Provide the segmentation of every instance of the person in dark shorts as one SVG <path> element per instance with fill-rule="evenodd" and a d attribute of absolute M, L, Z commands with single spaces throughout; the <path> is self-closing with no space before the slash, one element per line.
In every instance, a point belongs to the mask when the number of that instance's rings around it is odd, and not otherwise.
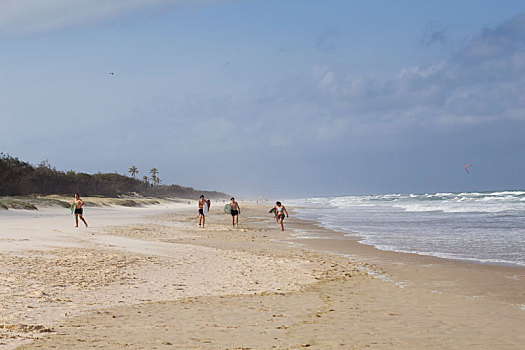
<path fill-rule="evenodd" d="M 75 192 L 74 197 L 74 199 L 71 205 L 71 208 L 75 207 L 74 211 L 75 217 L 75 223 L 77 228 L 78 226 L 78 222 L 79 216 L 87 229 L 88 225 L 86 221 L 83 217 L 83 207 L 84 203 L 80 198 L 79 194 Z"/>
<path fill-rule="evenodd" d="M 230 204 L 231 208 L 232 224 L 234 228 L 236 223 L 238 227 L 238 220 L 240 212 L 240 207 L 233 197 L 232 196 Z"/>
<path fill-rule="evenodd" d="M 286 208 L 280 203 L 282 202 L 277 201 L 276 204 L 274 213 L 276 220 L 280 225 L 281 227 L 281 231 L 284 231 L 284 227 L 283 222 L 286 214 L 287 219 L 289 217 Z"/>
<path fill-rule="evenodd" d="M 204 228 L 205 222 L 204 205 L 207 204 L 206 199 L 205 201 L 204 195 L 201 195 L 198 203 L 199 213 L 199 227 L 200 225 L 203 229 Z M 202 227 L 201 225 L 202 223 Z"/>

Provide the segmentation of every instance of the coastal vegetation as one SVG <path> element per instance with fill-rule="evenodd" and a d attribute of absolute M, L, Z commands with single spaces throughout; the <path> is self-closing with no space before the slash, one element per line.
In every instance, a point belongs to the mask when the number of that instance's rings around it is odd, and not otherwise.
<path fill-rule="evenodd" d="M 128 171 L 134 179 L 136 176 L 139 172 L 136 166 L 134 165 L 132 165 L 128 170 Z"/>
<path fill-rule="evenodd" d="M 161 185 L 156 167 L 151 169 L 151 183 L 144 177 L 140 180 L 134 177 L 138 174 L 138 170 L 134 165 L 130 170 L 131 177 L 115 173 L 102 173 L 90 174 L 72 171 L 61 171 L 52 166 L 46 160 L 36 166 L 4 153 L 0 153 L 0 196 L 20 196 L 37 195 L 41 196 L 56 195 L 71 195 L 76 192 L 84 196 L 94 196 L 117 197 L 126 196 L 149 197 L 182 198 L 194 198 L 202 194 L 210 198 L 227 198 L 226 194 L 214 191 L 202 191 L 178 185 Z M 16 206 L 16 199 L 8 201 L 10 205 Z"/>

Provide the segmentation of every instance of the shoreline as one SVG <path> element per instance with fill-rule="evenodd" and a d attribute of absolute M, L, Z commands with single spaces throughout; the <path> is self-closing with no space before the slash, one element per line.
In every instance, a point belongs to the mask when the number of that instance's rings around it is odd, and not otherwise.
<path fill-rule="evenodd" d="M 87 306 L 82 299 L 58 300 L 72 288 L 44 284 L 39 288 L 43 293 L 22 316 L 22 320 L 33 314 L 34 324 L 10 324 L 13 329 L 4 333 L 23 337 L 13 341 L 10 348 L 30 349 L 55 346 L 61 348 L 89 348 L 96 346 L 113 349 L 129 346 L 133 348 L 266 349 L 273 347 L 284 349 L 308 348 L 319 349 L 403 348 L 410 349 L 432 348 L 519 349 L 525 338 L 520 331 L 525 318 L 525 297 L 524 293 L 525 271 L 504 267 L 490 267 L 410 254 L 381 251 L 349 239 L 336 239 L 341 233 L 320 228 L 314 222 L 292 218 L 286 221 L 284 235 L 266 211 L 265 206 L 244 203 L 239 228 L 231 229 L 231 216 L 222 214 L 218 202 L 212 209 L 206 230 L 197 228 L 196 210 L 186 205 L 164 210 L 150 209 L 144 218 L 122 224 L 131 214 L 125 210 L 113 226 L 74 235 L 77 239 L 82 238 L 87 246 L 54 250 L 39 258 L 42 265 L 50 255 L 61 269 L 69 273 L 61 276 L 78 288 L 71 291 L 81 295 L 86 291 L 93 295 Z M 334 240 L 293 238 L 294 230 L 304 230 L 313 234 L 334 235 Z M 76 261 L 87 253 L 90 257 L 81 259 L 87 280 L 69 278 Z M 35 310 L 52 306 L 56 308 L 56 319 L 45 323 Z M 15 265 L 24 271 L 23 262 L 35 258 L 26 249 Z M 49 277 L 49 267 L 33 274 L 32 279 Z M 96 265 L 106 271 L 106 275 L 89 274 Z M 104 262 L 108 257 L 120 267 L 115 269 Z M 78 310 L 67 315 L 59 314 L 59 310 Z M 28 290 L 26 300 L 36 288 L 19 286 Z M 146 213 L 146 209 L 131 209 L 136 213 Z"/>
<path fill-rule="evenodd" d="M 371 247 L 379 251 L 393 253 L 415 255 L 425 257 L 430 257 L 448 261 L 449 260 L 469 264 L 497 266 L 525 269 L 525 265 L 520 265 L 519 263 L 515 263 L 504 261 L 494 261 L 494 259 L 485 259 L 493 261 L 484 261 L 474 258 L 470 258 L 448 257 L 436 255 L 437 253 L 432 252 L 426 253 L 414 251 L 406 251 L 391 249 L 383 249 L 374 244 L 370 243 L 361 242 L 359 238 L 354 237 L 350 234 L 346 232 L 333 229 L 322 226 L 322 224 L 314 219 L 302 218 L 298 219 L 303 221 L 311 222 L 322 231 L 333 232 L 345 237 L 345 239 L 352 240 L 358 243 L 358 244 Z M 313 239 L 308 237 L 300 237 L 303 239 Z M 297 210 L 310 208 L 306 208 L 298 207 Z"/>
<path fill-rule="evenodd" d="M 318 239 L 314 238 L 293 238 L 289 240 L 310 249 L 347 256 L 353 262 L 373 262 L 380 267 L 380 272 L 370 271 L 372 275 L 392 275 L 401 284 L 407 280 L 414 279 L 412 272 L 407 272 L 405 267 L 409 264 L 411 268 L 430 270 L 434 270 L 431 278 L 425 279 L 423 273 L 417 278 L 428 283 L 434 279 L 445 280 L 449 279 L 448 272 L 443 274 L 435 274 L 436 270 L 456 270 L 458 276 L 462 279 L 460 288 L 477 289 L 481 295 L 489 294 L 511 303 L 522 303 L 525 309 L 525 267 L 483 263 L 479 262 L 445 258 L 429 255 L 382 250 L 372 245 L 364 244 L 353 238 L 346 236 L 344 232 L 328 229 L 320 226 L 316 220 L 295 219 L 293 228 L 301 230 L 310 225 L 317 227 L 315 231 L 331 236 L 329 239 L 325 238 Z M 484 282 L 483 276 L 489 275 L 490 283 Z M 502 288 L 501 292 L 492 286 L 493 282 Z M 514 276 L 520 277 L 516 280 Z"/>
<path fill-rule="evenodd" d="M 525 267 L 525 253 L 523 223 L 525 204 L 524 192 L 518 191 L 491 192 L 484 193 L 472 192 L 450 193 L 400 194 L 365 195 L 298 199 L 293 203 L 304 206 L 298 210 L 300 216 L 306 219 L 318 220 L 323 227 L 346 231 L 349 236 L 365 244 L 373 245 L 383 250 L 433 256 L 448 259 L 487 264 Z"/>
<path fill-rule="evenodd" d="M 352 241 L 355 244 L 363 247 L 363 251 L 374 251 L 374 254 L 379 254 L 407 256 L 413 256 L 425 259 L 436 260 L 444 263 L 447 262 L 469 265 L 506 268 L 521 270 L 525 270 L 525 266 L 509 263 L 498 263 L 477 261 L 473 259 L 466 259 L 442 257 L 430 254 L 424 254 L 416 252 L 408 252 L 392 250 L 386 250 L 376 247 L 375 245 L 361 242 L 357 238 L 351 237 L 345 232 L 323 227 L 319 222 L 313 219 L 298 218 L 294 218 L 294 223 L 298 226 L 294 228 L 301 230 L 302 222 L 303 222 L 307 225 L 311 225 L 317 228 L 311 232 L 322 232 L 332 236 L 332 238 L 310 237 L 293 236 L 292 240 L 299 242 L 305 242 L 312 241 L 317 243 L 325 240 L 336 239 Z M 341 238 L 333 238 L 338 235 Z"/>
<path fill-rule="evenodd" d="M 311 222 L 322 231 L 327 231 L 344 237 L 344 239 L 355 241 L 357 244 L 370 247 L 378 251 L 395 254 L 399 254 L 416 255 L 422 257 L 426 257 L 433 258 L 445 261 L 452 261 L 460 263 L 488 266 L 497 266 L 521 269 L 525 269 L 525 266 L 516 263 L 504 262 L 494 262 L 492 261 L 488 262 L 476 260 L 475 258 L 460 258 L 444 257 L 428 253 L 414 252 L 406 251 L 382 249 L 373 244 L 361 242 L 358 238 L 351 237 L 348 233 L 324 227 L 317 221 L 313 219 L 300 218 L 295 220 L 302 220 L 307 222 Z M 315 240 L 316 238 L 303 237 L 299 237 L 296 239 L 309 240 Z M 318 238 L 320 240 L 325 238 Z"/>

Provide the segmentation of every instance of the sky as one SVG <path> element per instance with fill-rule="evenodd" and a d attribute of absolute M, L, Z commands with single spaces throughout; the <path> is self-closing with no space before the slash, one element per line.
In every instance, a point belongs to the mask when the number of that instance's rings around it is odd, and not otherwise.
<path fill-rule="evenodd" d="M 125 175 L 130 165 L 137 165 L 140 177 L 156 166 L 163 184 L 179 184 L 200 189 L 217 190 L 245 198 L 259 196 L 274 198 L 362 194 L 450 192 L 525 189 L 525 2 L 502 0 L 428 1 L 278 0 L 0 0 L 0 151 L 35 164 L 47 159 L 56 169 L 89 172 L 117 172 Z M 465 165 L 471 163 L 470 173 L 465 173 Z"/>

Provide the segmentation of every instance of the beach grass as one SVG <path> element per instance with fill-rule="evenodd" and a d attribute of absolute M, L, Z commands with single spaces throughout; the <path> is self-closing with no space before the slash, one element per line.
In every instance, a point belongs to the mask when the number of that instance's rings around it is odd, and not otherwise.
<path fill-rule="evenodd" d="M 64 196 L 56 195 L 41 196 L 36 195 L 32 196 L 8 196 L 0 197 L 0 210 L 38 210 L 39 208 L 52 207 L 57 207 L 68 208 L 71 206 L 72 198 Z M 139 207 L 151 205 L 156 205 L 164 203 L 173 203 L 186 201 L 186 199 L 172 198 L 127 197 L 118 198 L 104 197 L 82 197 L 86 207 L 105 207 L 112 206 L 135 207 Z"/>

